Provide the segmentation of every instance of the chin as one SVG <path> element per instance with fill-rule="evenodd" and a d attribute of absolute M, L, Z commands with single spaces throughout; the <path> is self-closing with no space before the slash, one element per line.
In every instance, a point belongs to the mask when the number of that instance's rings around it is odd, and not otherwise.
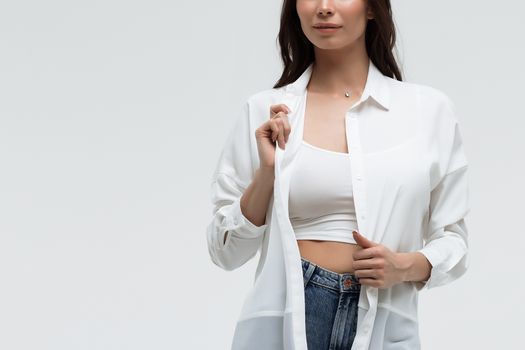
<path fill-rule="evenodd" d="M 325 43 L 324 44 L 318 45 L 314 44 L 318 49 L 325 50 L 339 50 L 344 48 L 346 46 L 340 45 L 332 45 Z"/>

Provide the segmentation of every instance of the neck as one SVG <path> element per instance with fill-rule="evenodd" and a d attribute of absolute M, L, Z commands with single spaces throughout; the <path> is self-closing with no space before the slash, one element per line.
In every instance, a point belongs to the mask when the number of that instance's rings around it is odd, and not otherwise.
<path fill-rule="evenodd" d="M 362 50 L 345 51 L 341 50 L 321 50 L 316 47 L 315 61 L 312 68 L 312 75 L 307 87 L 309 91 L 314 92 L 331 95 L 339 97 L 344 95 L 347 91 L 354 95 L 360 96 L 364 89 L 368 73 L 369 65 L 369 56 Z"/>

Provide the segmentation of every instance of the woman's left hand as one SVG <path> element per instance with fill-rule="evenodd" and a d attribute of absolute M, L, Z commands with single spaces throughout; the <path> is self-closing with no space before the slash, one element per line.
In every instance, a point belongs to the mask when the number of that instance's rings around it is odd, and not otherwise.
<path fill-rule="evenodd" d="M 371 241 L 356 231 L 353 231 L 354 238 L 358 245 L 363 248 L 353 253 L 353 261 L 354 274 L 358 277 L 361 284 L 381 288 L 388 288 L 396 284 L 404 281 L 406 267 L 406 263 L 403 256 L 399 253 L 394 252 L 385 246 L 381 244 Z"/>

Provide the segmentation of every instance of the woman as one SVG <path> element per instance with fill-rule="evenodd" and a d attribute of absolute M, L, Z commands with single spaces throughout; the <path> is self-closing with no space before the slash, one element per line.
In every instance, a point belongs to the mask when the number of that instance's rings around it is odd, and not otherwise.
<path fill-rule="evenodd" d="M 422 289 L 446 284 L 460 277 L 467 269 L 467 230 L 464 219 L 469 210 L 466 159 L 453 103 L 441 91 L 427 86 L 403 82 L 392 51 L 396 40 L 389 0 L 284 0 L 279 39 L 285 70 L 275 86 L 250 97 L 219 159 L 212 182 L 213 219 L 207 230 L 209 252 L 214 263 L 227 270 L 237 269 L 261 250 L 254 286 L 245 301 L 232 344 L 232 349 L 420 349 L 417 318 L 417 293 Z M 264 116 L 269 105 L 270 119 Z M 302 282 L 297 280 L 302 269 Z"/>

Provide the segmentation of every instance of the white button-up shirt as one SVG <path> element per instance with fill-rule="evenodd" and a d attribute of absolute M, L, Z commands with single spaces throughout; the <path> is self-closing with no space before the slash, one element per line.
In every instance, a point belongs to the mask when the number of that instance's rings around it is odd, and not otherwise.
<path fill-rule="evenodd" d="M 430 279 L 423 282 L 402 282 L 385 289 L 362 285 L 358 306 L 357 332 L 351 350 L 380 349 L 421 349 L 418 327 L 418 291 L 448 284 L 464 274 L 467 268 L 468 239 L 465 217 L 469 211 L 468 167 L 454 104 L 448 96 L 436 88 L 420 84 L 399 81 L 386 76 L 370 61 L 366 84 L 360 100 L 346 112 L 345 123 L 351 166 L 351 178 L 359 232 L 372 241 L 382 244 L 396 252 L 422 252 L 432 264 Z M 311 64 L 296 81 L 283 87 L 258 92 L 249 97 L 224 146 L 212 178 L 211 189 L 213 216 L 207 227 L 208 250 L 212 261 L 224 270 L 235 270 L 260 252 L 253 286 L 245 299 L 235 330 L 232 349 L 268 350 L 273 349 L 306 350 L 304 290 L 300 253 L 288 213 L 289 188 L 295 157 L 303 137 L 304 117 L 308 83 L 312 72 Z M 240 197 L 251 182 L 259 163 L 255 130 L 269 118 L 269 106 L 277 103 L 285 103 L 292 111 L 288 115 L 292 130 L 284 151 L 276 146 L 274 191 L 270 201 L 264 225 L 255 226 L 240 211 Z M 227 230 L 227 240 L 223 242 Z"/>

